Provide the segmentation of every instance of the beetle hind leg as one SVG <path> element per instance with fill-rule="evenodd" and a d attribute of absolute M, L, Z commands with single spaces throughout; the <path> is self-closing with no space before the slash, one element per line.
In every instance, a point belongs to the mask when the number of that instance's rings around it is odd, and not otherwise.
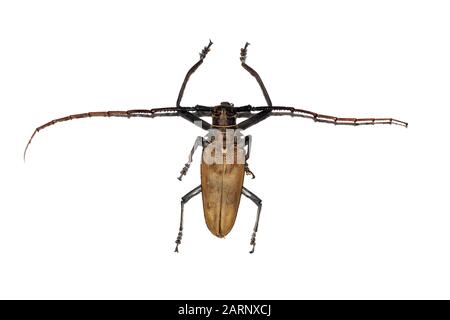
<path fill-rule="evenodd" d="M 180 223 L 179 230 L 177 238 L 175 242 L 176 243 L 175 252 L 179 252 L 178 248 L 181 243 L 182 238 L 183 234 L 183 229 L 184 209 L 184 205 L 192 198 L 197 195 L 201 192 L 201 185 L 200 185 L 189 192 L 181 198 L 181 208 Z"/>
<path fill-rule="evenodd" d="M 254 253 L 255 249 L 256 241 L 256 234 L 258 230 L 260 215 L 261 210 L 262 206 L 262 200 L 257 196 L 249 190 L 244 187 L 243 188 L 241 193 L 252 201 L 257 205 L 257 215 L 253 231 L 251 238 L 250 244 L 252 247 L 250 253 Z"/>

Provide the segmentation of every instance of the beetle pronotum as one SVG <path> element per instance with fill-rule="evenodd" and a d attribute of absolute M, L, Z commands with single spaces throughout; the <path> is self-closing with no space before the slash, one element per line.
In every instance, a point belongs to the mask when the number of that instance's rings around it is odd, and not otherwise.
<path fill-rule="evenodd" d="M 191 107 L 183 107 L 181 103 L 186 86 L 190 77 L 203 62 L 212 45 L 211 41 L 200 53 L 200 59 L 188 70 L 180 89 L 175 107 L 144 109 L 138 109 L 123 111 L 100 111 L 75 114 L 55 119 L 35 129 L 24 150 L 24 160 L 29 146 L 36 133 L 43 129 L 60 122 L 77 119 L 93 117 L 141 117 L 152 118 L 162 116 L 179 116 L 195 124 L 209 132 L 205 137 L 198 136 L 186 162 L 180 173 L 179 180 L 187 173 L 192 162 L 194 153 L 198 147 L 202 145 L 201 178 L 201 184 L 189 192 L 181 198 L 181 210 L 179 230 L 176 240 L 175 252 L 177 252 L 182 239 L 184 211 L 184 205 L 193 197 L 202 192 L 204 216 L 206 224 L 211 233 L 221 238 L 227 235 L 233 228 L 238 211 L 241 195 L 245 196 L 255 203 L 257 207 L 257 215 L 250 242 L 251 248 L 250 254 L 254 251 L 262 204 L 261 199 L 243 186 L 245 174 L 255 177 L 248 165 L 252 139 L 250 134 L 242 138 L 241 130 L 245 130 L 271 116 L 278 115 L 287 115 L 308 118 L 315 121 L 339 125 L 355 125 L 394 124 L 407 127 L 408 123 L 391 118 L 363 118 L 337 117 L 285 106 L 273 106 L 270 97 L 260 76 L 255 70 L 246 64 L 248 42 L 241 50 L 240 58 L 242 67 L 254 77 L 260 86 L 266 102 L 266 106 L 254 106 L 248 105 L 236 107 L 231 103 L 225 101 L 216 106 L 208 106 L 198 105 Z M 201 117 L 211 117 L 212 123 L 205 121 Z M 247 118 L 237 124 L 236 118 Z"/>

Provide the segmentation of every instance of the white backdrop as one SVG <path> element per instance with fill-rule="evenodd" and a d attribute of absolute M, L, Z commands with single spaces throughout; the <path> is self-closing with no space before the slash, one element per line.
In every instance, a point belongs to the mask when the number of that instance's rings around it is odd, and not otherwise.
<path fill-rule="evenodd" d="M 444 1 L 320 1 L 308 2 L 220 1 L 165 1 L 160 3 L 145 1 L 5 1 L 0 4 L 0 105 L 1 111 L 0 298 L 359 298 L 450 298 L 449 218 L 448 191 L 449 171 L 448 130 L 450 73 L 449 4 Z M 257 178 L 244 184 L 264 200 L 255 255 L 247 254 L 257 208 L 244 197 L 235 227 L 225 240 L 212 237 L 204 223 L 200 196 L 186 205 L 185 230 L 180 254 L 173 254 L 178 225 L 180 197 L 199 184 L 199 153 L 187 177 L 180 183 L 176 178 L 197 135 L 203 132 L 183 119 L 83 119 L 59 124 L 40 132 L 30 147 L 26 164 L 22 160 L 23 147 L 35 127 L 60 116 L 88 111 L 174 106 L 182 79 L 210 38 L 215 42 L 211 51 L 188 85 L 183 105 L 214 105 L 226 100 L 238 105 L 265 103 L 255 80 L 239 64 L 239 49 L 249 40 L 248 64 L 260 72 L 275 105 L 289 105 L 338 116 L 387 116 L 410 122 L 410 127 L 388 126 L 347 127 L 316 123 L 307 119 L 284 117 L 271 118 L 246 131 L 254 137 L 250 165 Z"/>

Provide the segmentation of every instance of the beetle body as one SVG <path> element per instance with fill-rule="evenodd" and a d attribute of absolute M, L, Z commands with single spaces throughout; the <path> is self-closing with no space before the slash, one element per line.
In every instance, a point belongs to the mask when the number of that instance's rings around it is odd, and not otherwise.
<path fill-rule="evenodd" d="M 243 162 L 242 165 L 236 161 L 227 161 L 227 156 L 231 153 L 233 158 L 242 158 L 245 152 L 244 149 L 234 144 L 220 151 L 215 148 L 212 151 L 214 158 L 223 160 L 216 163 L 209 163 L 204 158 L 208 158 L 206 154 L 209 149 L 207 148 L 203 151 L 201 167 L 201 185 L 203 202 L 203 206 L 205 221 L 209 230 L 218 237 L 224 237 L 230 232 L 235 222 L 239 206 L 244 179 L 245 171 Z M 213 153 L 220 152 L 218 156 Z M 232 148 L 231 152 L 228 148 Z"/>
<path fill-rule="evenodd" d="M 227 102 L 223 102 L 213 110 L 213 128 L 209 137 L 210 141 L 204 149 L 202 153 L 201 170 L 201 185 L 204 215 L 206 224 L 211 233 L 220 238 L 224 237 L 230 232 L 234 225 L 237 215 L 241 196 L 245 173 L 245 150 L 240 136 L 235 134 L 236 113 L 234 112 L 233 105 Z"/>
<path fill-rule="evenodd" d="M 218 237 L 223 238 L 232 230 L 236 219 L 242 194 L 257 206 L 256 220 L 250 242 L 252 248 L 250 253 L 254 252 L 262 204 L 262 200 L 243 185 L 245 175 L 255 177 L 248 165 L 252 139 L 250 135 L 243 136 L 241 132 L 271 116 L 278 115 L 286 115 L 307 118 L 315 121 L 337 125 L 354 125 L 394 124 L 407 127 L 408 123 L 391 118 L 367 118 L 339 117 L 332 116 L 287 106 L 273 106 L 270 98 L 261 78 L 256 71 L 246 64 L 248 42 L 241 50 L 240 58 L 242 67 L 255 78 L 262 91 L 267 105 L 256 107 L 249 105 L 237 107 L 230 103 L 224 102 L 217 106 L 206 106 L 198 105 L 191 107 L 182 107 L 181 103 L 187 82 L 191 76 L 203 62 L 212 44 L 211 40 L 200 53 L 200 60 L 190 68 L 185 77 L 179 92 L 176 107 L 167 107 L 147 109 L 136 109 L 116 111 L 100 111 L 75 114 L 55 119 L 40 126 L 35 129 L 24 150 L 24 160 L 28 148 L 34 136 L 41 130 L 60 122 L 77 119 L 96 117 L 119 117 L 128 118 L 137 117 L 152 118 L 162 116 L 179 116 L 209 132 L 206 137 L 198 136 L 190 153 L 188 161 L 181 170 L 179 180 L 186 174 L 193 160 L 193 154 L 199 146 L 203 146 L 201 166 L 201 184 L 186 194 L 181 199 L 181 210 L 179 231 L 176 240 L 175 252 L 177 252 L 183 236 L 184 205 L 195 196 L 202 193 L 204 215 L 206 224 L 211 233 Z M 211 117 L 211 123 L 201 117 Z M 237 118 L 248 118 L 238 122 Z"/>

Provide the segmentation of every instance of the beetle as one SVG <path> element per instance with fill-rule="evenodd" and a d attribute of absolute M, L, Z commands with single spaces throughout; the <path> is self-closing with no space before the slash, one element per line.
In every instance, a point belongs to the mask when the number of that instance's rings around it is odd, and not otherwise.
<path fill-rule="evenodd" d="M 179 230 L 176 240 L 175 252 L 177 252 L 183 236 L 184 205 L 195 196 L 202 193 L 203 208 L 206 225 L 211 233 L 220 238 L 225 237 L 233 228 L 238 212 L 240 200 L 242 195 L 250 199 L 257 207 L 256 219 L 250 242 L 251 248 L 250 253 L 254 253 L 262 203 L 261 199 L 251 191 L 244 187 L 244 175 L 250 175 L 253 179 L 255 176 L 248 166 L 252 139 L 251 135 L 243 136 L 242 131 L 247 129 L 271 116 L 286 115 L 311 119 L 317 122 L 328 123 L 338 125 L 359 125 L 392 124 L 407 127 L 409 123 L 391 118 L 364 118 L 336 117 L 287 106 L 273 106 L 267 90 L 259 74 L 246 63 L 248 42 L 241 48 L 240 59 L 242 67 L 255 78 L 263 94 L 267 105 L 263 106 L 257 106 L 247 105 L 236 107 L 231 102 L 223 102 L 216 106 L 210 106 L 196 105 L 192 107 L 180 106 L 186 86 L 191 76 L 203 62 L 213 43 L 210 39 L 208 46 L 204 47 L 200 53 L 200 58 L 188 71 L 181 86 L 175 107 L 169 107 L 146 109 L 135 109 L 124 111 L 100 111 L 75 114 L 55 119 L 35 129 L 24 150 L 24 161 L 29 146 L 35 135 L 41 130 L 57 123 L 70 120 L 94 117 L 142 117 L 151 118 L 165 116 L 179 116 L 209 132 L 207 135 L 197 137 L 188 158 L 187 162 L 180 172 L 179 181 L 186 174 L 193 160 L 193 155 L 198 147 L 202 146 L 201 175 L 201 184 L 189 192 L 181 198 L 181 209 Z M 211 124 L 201 117 L 211 117 Z M 237 118 L 246 118 L 238 123 Z"/>

